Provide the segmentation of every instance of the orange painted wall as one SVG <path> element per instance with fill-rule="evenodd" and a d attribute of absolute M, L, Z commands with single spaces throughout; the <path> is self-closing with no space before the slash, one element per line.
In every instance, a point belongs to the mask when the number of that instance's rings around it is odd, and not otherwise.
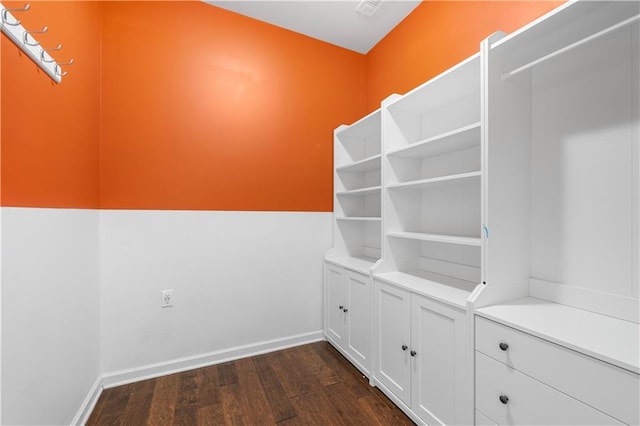
<path fill-rule="evenodd" d="M 55 85 L 3 35 L 1 58 L 1 205 L 11 206 L 131 209 L 322 211 L 332 210 L 332 130 L 339 124 L 352 122 L 380 105 L 379 101 L 394 92 L 404 93 L 477 51 L 480 41 L 498 28 L 510 32 L 548 11 L 562 2 L 487 1 L 483 2 L 425 1 L 366 56 L 362 55 L 195 1 L 165 2 L 33 2 L 31 11 L 21 16 L 28 29 L 49 25 L 50 32 L 39 37 L 46 46 L 65 43 L 60 58 L 74 57 L 76 61 L 62 85 Z M 17 2 L 4 2 L 9 6 L 23 5 Z"/>
<path fill-rule="evenodd" d="M 62 42 L 63 50 L 53 55 L 62 62 L 74 57 L 76 64 L 67 68 L 70 73 L 60 85 L 56 84 L 3 34 L 1 42 L 1 159 L 1 205 L 6 206 L 93 208 L 99 206 L 99 146 L 100 22 L 100 4 L 93 2 L 32 2 L 30 11 L 18 15 L 26 29 L 36 30 L 48 25 L 49 33 L 36 35 L 43 46 L 52 47 Z M 24 2 L 2 2 L 7 7 L 22 7 Z"/>
<path fill-rule="evenodd" d="M 332 211 L 332 130 L 340 124 L 352 122 L 366 113 L 366 58 L 362 55 L 199 2 L 105 2 L 103 6 L 102 132 L 101 203 L 102 208 L 298 211 Z"/>
<path fill-rule="evenodd" d="M 382 100 L 393 93 L 403 94 L 477 52 L 481 41 L 499 29 L 509 34 L 563 3 L 563 1 L 487 1 L 425 0 L 419 6 L 367 54 L 368 85 L 367 89 L 369 109 L 377 108 Z"/>

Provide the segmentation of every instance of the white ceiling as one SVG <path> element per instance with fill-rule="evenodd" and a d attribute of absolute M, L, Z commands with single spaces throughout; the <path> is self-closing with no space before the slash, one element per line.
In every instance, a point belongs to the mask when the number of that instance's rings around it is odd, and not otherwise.
<path fill-rule="evenodd" d="M 207 3 L 324 41 L 336 45 L 361 53 L 366 53 L 374 46 L 414 9 L 419 4 L 421 0 L 383 0 L 374 16 L 368 17 L 356 12 L 356 8 L 360 1 L 348 0 L 296 0 L 292 1 L 256 0 L 203 0 Z"/>

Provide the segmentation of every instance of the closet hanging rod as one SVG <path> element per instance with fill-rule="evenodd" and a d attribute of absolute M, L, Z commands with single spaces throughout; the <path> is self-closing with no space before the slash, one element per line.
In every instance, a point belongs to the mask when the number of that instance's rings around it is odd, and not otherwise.
<path fill-rule="evenodd" d="M 51 78 L 59 84 L 67 73 L 62 71 L 62 65 L 72 65 L 73 59 L 65 63 L 59 63 L 50 55 L 49 51 L 56 51 L 62 48 L 61 44 L 54 48 L 45 48 L 41 47 L 40 42 L 34 38 L 34 34 L 41 34 L 47 32 L 48 28 L 45 26 L 40 30 L 26 30 L 23 26 L 20 20 L 15 17 L 12 12 L 27 12 L 30 8 L 30 4 L 25 4 L 24 8 L 7 8 L 0 2 L 0 27 L 2 32 L 17 46 Z"/>
<path fill-rule="evenodd" d="M 609 27 L 566 46 L 555 51 L 540 58 L 526 64 L 502 75 L 502 79 L 505 80 L 517 74 L 556 56 L 560 55 L 566 52 L 600 37 L 640 20 L 640 14 L 634 16 Z"/>

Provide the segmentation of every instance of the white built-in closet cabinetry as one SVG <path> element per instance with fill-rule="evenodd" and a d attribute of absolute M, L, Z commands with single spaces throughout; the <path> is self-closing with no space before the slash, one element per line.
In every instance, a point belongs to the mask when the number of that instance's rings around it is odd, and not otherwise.
<path fill-rule="evenodd" d="M 639 32 L 640 2 L 585 1 L 565 4 L 547 16 L 513 34 L 484 41 L 486 63 L 483 69 L 485 141 L 484 218 L 490 234 L 484 245 L 484 278 L 488 285 L 469 300 L 475 311 L 476 410 L 496 423 L 577 424 L 639 424 L 640 397 L 639 306 L 639 225 L 640 53 Z"/>
<path fill-rule="evenodd" d="M 387 98 L 380 110 L 349 126 L 342 126 L 335 131 L 334 247 L 325 258 L 325 336 L 418 424 L 640 424 L 639 278 L 640 272 L 640 44 L 639 40 L 640 2 L 633 1 L 578 1 L 565 4 L 511 35 L 496 33 L 481 43 L 480 52 L 408 93 Z"/>
<path fill-rule="evenodd" d="M 372 345 L 372 284 L 369 272 L 381 256 L 381 114 L 379 110 L 348 126 L 340 126 L 334 133 L 334 203 L 333 248 L 325 255 L 324 280 L 324 333 L 326 338 L 365 374 L 370 376 Z"/>

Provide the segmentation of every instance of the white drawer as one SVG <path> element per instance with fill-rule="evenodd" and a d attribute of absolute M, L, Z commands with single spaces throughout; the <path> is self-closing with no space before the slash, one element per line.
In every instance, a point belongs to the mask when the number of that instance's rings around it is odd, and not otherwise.
<path fill-rule="evenodd" d="M 476 351 L 476 408 L 498 424 L 503 425 L 530 425 L 534 424 L 545 425 L 596 425 L 623 424 L 615 419 L 532 378 Z M 501 402 L 501 396 L 509 399 Z"/>
<path fill-rule="evenodd" d="M 577 352 L 486 319 L 476 316 L 476 350 L 483 353 L 581 401 L 606 413 L 627 424 L 638 424 L 640 420 L 638 403 L 640 396 L 640 379 L 636 374 Z"/>

